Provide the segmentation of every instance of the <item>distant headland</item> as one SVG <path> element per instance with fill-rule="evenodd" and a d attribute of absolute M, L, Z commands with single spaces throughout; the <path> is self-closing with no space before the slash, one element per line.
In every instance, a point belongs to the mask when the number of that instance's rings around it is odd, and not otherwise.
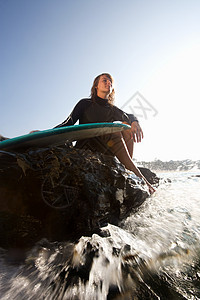
<path fill-rule="evenodd" d="M 158 159 L 155 160 L 150 162 L 141 161 L 136 163 L 140 166 L 142 166 L 148 168 L 155 171 L 196 171 L 200 170 L 200 160 L 195 161 L 188 159 L 182 160 L 178 160 L 162 161 Z"/>

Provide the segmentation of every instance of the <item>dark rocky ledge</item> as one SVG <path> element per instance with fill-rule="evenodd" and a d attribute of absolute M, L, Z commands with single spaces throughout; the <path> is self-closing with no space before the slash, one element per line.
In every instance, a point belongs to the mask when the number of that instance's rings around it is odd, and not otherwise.
<path fill-rule="evenodd" d="M 81 235 L 90 234 L 98 230 L 98 228 L 107 222 L 117 224 L 142 204 L 149 195 L 147 187 L 141 180 L 126 170 L 115 158 L 74 148 L 64 147 L 48 148 L 29 151 L 22 153 L 16 153 L 0 151 L 0 247 L 6 248 L 15 247 L 26 248 L 31 246 L 42 238 L 46 238 L 52 241 L 77 240 Z M 141 170 L 151 183 L 157 184 L 159 180 L 154 173 L 147 169 L 143 168 Z"/>

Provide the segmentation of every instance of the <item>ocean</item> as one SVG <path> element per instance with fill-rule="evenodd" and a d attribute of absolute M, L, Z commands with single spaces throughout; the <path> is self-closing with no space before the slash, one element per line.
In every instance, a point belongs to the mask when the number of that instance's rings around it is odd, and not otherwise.
<path fill-rule="evenodd" d="M 200 299 L 200 181 L 199 170 L 181 172 L 157 172 L 158 177 L 162 178 L 155 194 L 148 198 L 142 206 L 133 214 L 121 222 L 120 227 L 109 224 L 102 228 L 100 233 L 90 236 L 82 236 L 75 244 L 68 241 L 50 243 L 46 238 L 37 243 L 26 256 L 26 260 L 22 262 L 9 260 L 9 251 L 0 248 L 0 300 L 42 299 L 105 300 L 112 299 Z"/>

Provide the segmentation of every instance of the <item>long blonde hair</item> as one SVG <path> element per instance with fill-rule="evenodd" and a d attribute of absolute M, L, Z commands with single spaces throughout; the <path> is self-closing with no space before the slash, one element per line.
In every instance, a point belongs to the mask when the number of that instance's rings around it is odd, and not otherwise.
<path fill-rule="evenodd" d="M 114 81 L 112 77 L 109 73 L 103 73 L 99 75 L 94 79 L 93 85 L 91 89 L 91 98 L 94 100 L 97 96 L 97 88 L 99 81 L 100 77 L 104 75 L 110 79 L 108 80 L 111 80 L 113 86 Z M 112 88 L 112 92 L 108 95 L 108 102 L 112 105 L 114 104 L 115 98 L 115 92 L 114 88 Z"/>

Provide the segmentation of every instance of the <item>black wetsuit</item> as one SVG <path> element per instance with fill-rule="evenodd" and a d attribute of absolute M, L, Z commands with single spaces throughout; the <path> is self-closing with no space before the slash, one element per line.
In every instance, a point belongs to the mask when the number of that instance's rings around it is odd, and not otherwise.
<path fill-rule="evenodd" d="M 131 122 L 138 121 L 136 117 L 132 114 L 127 114 L 114 105 L 109 104 L 108 100 L 100 98 L 101 97 L 96 97 L 95 100 L 88 98 L 80 100 L 76 105 L 72 112 L 66 120 L 60 124 L 55 127 L 56 128 L 65 126 L 74 125 L 79 119 L 79 124 L 98 123 L 111 122 L 118 121 L 125 122 L 131 125 Z M 76 146 L 80 148 L 88 148 L 94 151 L 100 151 L 105 153 L 108 149 L 106 145 L 110 135 L 106 135 L 106 136 L 81 140 L 77 142 Z M 102 147 L 103 144 L 103 149 Z"/>

